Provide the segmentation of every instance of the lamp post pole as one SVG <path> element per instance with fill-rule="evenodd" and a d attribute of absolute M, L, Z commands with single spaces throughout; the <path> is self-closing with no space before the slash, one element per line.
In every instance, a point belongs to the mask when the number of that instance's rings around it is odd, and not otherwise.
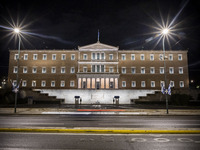
<path fill-rule="evenodd" d="M 165 54 L 166 54 L 165 51 L 165 34 L 163 37 L 163 53 L 164 65 L 164 69 L 165 83 L 165 88 L 167 84 L 167 74 L 166 70 L 167 72 L 166 67 Z M 168 97 L 166 93 L 165 92 L 166 104 L 166 112 L 168 115 Z"/>
<path fill-rule="evenodd" d="M 17 64 L 17 69 L 16 80 L 17 82 L 16 89 L 19 83 L 20 85 L 19 80 L 19 65 L 20 51 L 20 45 L 21 39 L 19 33 L 18 35 L 19 40 L 18 47 L 18 51 Z M 15 97 L 15 104 L 14 113 L 16 113 L 17 105 L 17 100 L 18 90 L 16 90 Z"/>

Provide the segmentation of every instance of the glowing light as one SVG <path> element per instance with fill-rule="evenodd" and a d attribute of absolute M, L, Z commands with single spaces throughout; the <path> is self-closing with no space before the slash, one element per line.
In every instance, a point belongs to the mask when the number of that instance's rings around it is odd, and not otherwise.
<path fill-rule="evenodd" d="M 14 31 L 16 33 L 20 33 L 20 29 L 19 28 L 15 28 Z"/>
<path fill-rule="evenodd" d="M 162 34 L 165 35 L 167 35 L 169 33 L 169 29 L 167 28 L 166 28 L 162 30 Z"/>

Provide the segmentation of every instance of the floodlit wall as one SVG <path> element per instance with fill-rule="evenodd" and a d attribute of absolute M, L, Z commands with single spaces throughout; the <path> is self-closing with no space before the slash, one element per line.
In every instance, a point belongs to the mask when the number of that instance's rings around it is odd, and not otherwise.
<path fill-rule="evenodd" d="M 67 104 L 74 104 L 75 102 L 74 96 L 80 96 L 82 100 L 82 103 L 80 104 L 95 104 L 96 102 L 100 102 L 100 104 L 113 104 L 113 100 L 114 96 L 120 96 L 119 103 L 120 104 L 130 104 L 130 99 L 138 99 L 139 96 L 145 96 L 148 94 L 154 94 L 155 92 L 155 90 L 65 90 L 41 89 L 41 93 L 48 93 L 50 97 L 51 96 L 57 96 L 57 98 L 60 98 L 65 99 L 64 103 Z"/>

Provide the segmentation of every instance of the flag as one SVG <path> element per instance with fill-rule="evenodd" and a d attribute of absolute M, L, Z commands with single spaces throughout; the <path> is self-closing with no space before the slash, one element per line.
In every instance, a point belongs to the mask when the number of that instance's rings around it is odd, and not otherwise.
<path fill-rule="evenodd" d="M 171 95 L 171 88 L 170 83 L 168 89 L 168 94 Z"/>
<path fill-rule="evenodd" d="M 19 84 L 15 86 L 14 84 L 15 83 L 10 80 L 12 84 L 12 92 L 16 93 L 19 92 L 19 87 L 21 83 L 22 79 L 21 79 L 19 83 L 17 83 Z"/>
<path fill-rule="evenodd" d="M 161 85 L 161 91 L 164 95 L 165 93 L 165 87 L 162 83 Z"/>

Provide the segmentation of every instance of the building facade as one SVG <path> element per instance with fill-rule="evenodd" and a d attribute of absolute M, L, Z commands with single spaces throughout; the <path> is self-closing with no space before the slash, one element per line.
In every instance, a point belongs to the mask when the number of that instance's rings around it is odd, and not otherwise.
<path fill-rule="evenodd" d="M 115 93 L 119 95 L 122 93 L 130 92 L 130 93 L 146 91 L 156 91 L 161 89 L 161 84 L 164 84 L 165 76 L 163 50 L 119 50 L 119 47 L 110 46 L 110 45 L 103 44 L 98 41 L 97 43 L 79 47 L 78 50 L 21 50 L 19 58 L 19 69 L 17 66 L 18 51 L 14 50 L 10 50 L 9 69 L 9 73 L 8 77 L 12 80 L 14 84 L 17 84 L 16 79 L 16 75 L 18 71 L 19 77 L 22 81 L 20 86 L 23 88 L 31 88 L 40 90 L 60 96 L 62 95 L 61 91 L 66 94 L 68 92 L 75 94 L 69 97 L 83 93 L 89 92 L 89 96 L 90 102 L 94 99 L 103 99 L 106 104 L 105 93 Z M 185 89 L 189 88 L 188 68 L 187 51 L 176 51 L 167 51 L 165 56 L 167 80 L 166 86 L 170 85 L 175 89 Z M 93 95 L 99 91 L 103 94 L 103 98 L 93 98 L 100 96 L 97 94 Z M 65 102 L 68 103 L 67 99 L 68 95 L 64 95 Z M 127 103 L 131 97 L 131 94 L 127 94 L 129 95 Z"/>

